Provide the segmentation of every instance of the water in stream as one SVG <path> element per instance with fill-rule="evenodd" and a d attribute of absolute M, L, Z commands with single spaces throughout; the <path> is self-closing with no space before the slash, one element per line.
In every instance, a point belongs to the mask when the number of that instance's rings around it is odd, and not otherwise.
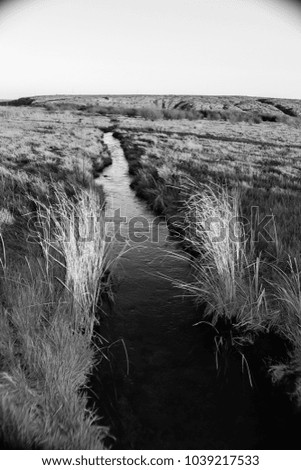
<path fill-rule="evenodd" d="M 152 225 L 154 216 L 143 201 L 139 200 L 131 189 L 127 163 L 120 145 L 110 132 L 104 137 L 113 158 L 113 164 L 105 169 L 97 181 L 104 189 L 108 203 L 108 213 L 115 214 L 115 218 L 127 217 L 121 232 L 132 239 L 129 243 L 130 248 L 123 255 L 118 264 L 118 278 L 115 288 L 115 303 L 108 310 L 108 330 L 112 342 L 122 338 L 126 346 L 129 362 L 129 372 L 128 376 L 124 350 L 120 341 L 110 349 L 111 361 L 104 379 L 100 368 L 99 383 L 93 387 L 99 395 L 117 440 L 113 447 L 121 449 L 249 449 L 270 447 L 270 433 L 273 422 L 266 426 L 260 413 L 256 392 L 250 386 L 248 375 L 242 373 L 241 356 L 233 354 L 229 359 L 228 367 L 216 370 L 214 341 L 212 328 L 207 325 L 192 326 L 201 318 L 191 300 L 184 297 L 168 278 L 187 279 L 190 275 L 188 262 L 168 255 L 167 251 L 176 252 L 177 248 L 169 238 L 167 226 L 162 219 L 159 224 L 157 238 L 147 233 L 147 227 Z M 133 219 L 136 227 L 143 227 L 147 239 L 143 241 L 133 240 L 134 230 Z M 115 248 L 120 250 L 122 243 Z"/>

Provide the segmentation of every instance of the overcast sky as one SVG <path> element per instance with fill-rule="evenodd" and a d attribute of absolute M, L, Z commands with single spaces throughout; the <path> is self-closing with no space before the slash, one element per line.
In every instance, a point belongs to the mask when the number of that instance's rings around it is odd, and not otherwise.
<path fill-rule="evenodd" d="M 0 3 L 0 99 L 45 94 L 211 94 L 218 95 L 227 94 L 301 98 L 301 10 L 296 3 L 284 0 L 67 0 L 19 0 Z"/>

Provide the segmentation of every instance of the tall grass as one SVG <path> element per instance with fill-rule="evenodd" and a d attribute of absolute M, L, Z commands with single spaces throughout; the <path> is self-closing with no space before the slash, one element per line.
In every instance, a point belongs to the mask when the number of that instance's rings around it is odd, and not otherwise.
<path fill-rule="evenodd" d="M 64 283 L 67 292 L 71 295 L 75 322 L 91 322 L 90 330 L 92 331 L 101 291 L 107 288 L 107 276 L 103 275 L 109 271 L 112 260 L 110 249 L 111 245 L 107 242 L 108 226 L 105 222 L 105 217 L 101 198 L 93 189 L 87 190 L 75 190 L 74 200 L 69 199 L 61 185 L 53 186 L 56 203 L 49 206 L 36 200 L 39 225 L 43 229 L 39 234 L 39 241 L 46 259 L 50 259 L 63 268 L 66 273 Z"/>
<path fill-rule="evenodd" d="M 283 339 L 287 348 L 287 359 L 271 366 L 271 358 L 269 370 L 273 382 L 286 384 L 290 384 L 289 394 L 300 409 L 301 403 L 301 272 L 299 258 L 292 259 L 287 255 L 286 265 L 283 269 L 283 253 L 272 262 L 263 261 L 254 246 L 255 242 L 253 238 L 256 227 L 250 231 L 251 235 L 249 240 L 244 230 L 244 226 L 239 216 L 241 212 L 238 193 L 231 194 L 227 188 L 218 186 L 207 186 L 191 182 L 187 185 L 184 205 L 186 242 L 195 255 L 190 258 L 193 276 L 192 281 L 183 282 L 175 281 L 176 285 L 181 288 L 199 304 L 203 305 L 205 316 L 209 317 L 214 327 L 221 321 L 230 326 L 230 340 L 232 346 L 237 346 L 245 362 L 245 357 L 240 347 L 247 342 L 253 342 L 259 332 L 272 332 Z M 220 346 L 226 344 L 228 340 L 221 335 L 215 327 L 217 334 L 215 339 L 217 347 L 216 356 L 220 351 Z M 272 228 L 276 233 L 276 225 Z"/>
<path fill-rule="evenodd" d="M 87 406 L 86 386 L 89 375 L 99 358 L 92 340 L 93 330 L 103 287 L 102 278 L 109 265 L 109 248 L 106 238 L 106 229 L 101 212 L 99 197 L 92 191 L 77 191 L 73 200 L 69 199 L 60 185 L 53 187 L 56 202 L 48 206 L 36 201 L 39 224 L 39 232 L 29 239 L 31 243 L 40 247 L 40 256 L 23 259 L 16 268 L 4 253 L 2 260 L 2 281 L 0 325 L 0 359 L 1 363 L 0 384 L 0 437 L 5 446 L 13 448 L 76 449 L 103 449 L 108 429 L 97 421 L 94 413 Z"/>
<path fill-rule="evenodd" d="M 187 188 L 188 196 L 185 200 L 185 241 L 196 255 L 191 261 L 193 270 L 193 281 L 179 284 L 196 302 L 205 306 L 205 313 L 211 320 L 214 325 L 221 318 L 232 323 L 238 328 L 242 328 L 246 330 L 258 331 L 264 327 L 266 307 L 265 291 L 259 279 L 260 259 L 252 260 L 248 257 L 246 238 L 243 225 L 240 220 L 239 198 L 238 194 L 231 195 L 226 188 L 215 186 L 214 187 L 197 185 L 191 182 Z"/>
<path fill-rule="evenodd" d="M 272 283 L 273 290 L 274 306 L 273 310 L 274 328 L 278 330 L 280 335 L 286 338 L 293 344 L 297 345 L 301 348 L 301 277 L 300 266 L 298 263 L 297 259 L 292 259 L 289 257 L 287 261 L 287 265 L 285 270 L 275 266 L 273 267 L 275 271 L 275 276 Z"/>

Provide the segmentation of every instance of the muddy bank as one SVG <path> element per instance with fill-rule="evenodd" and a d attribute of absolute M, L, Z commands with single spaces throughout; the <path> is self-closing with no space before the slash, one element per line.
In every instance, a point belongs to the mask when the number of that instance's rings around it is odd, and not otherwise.
<path fill-rule="evenodd" d="M 155 214 L 164 216 L 170 232 L 181 241 L 182 248 L 189 248 L 185 245 L 184 238 L 184 223 L 182 213 L 182 207 L 183 195 L 181 191 L 181 183 L 177 175 L 172 176 L 168 182 L 163 178 L 159 176 L 157 168 L 153 167 L 145 169 L 142 163 L 143 156 L 145 152 L 145 148 L 136 144 L 126 132 L 118 129 L 113 132 L 113 136 L 119 140 L 126 159 L 128 163 L 129 174 L 131 175 L 130 187 L 134 190 L 137 196 L 145 201 L 151 210 Z"/>
<path fill-rule="evenodd" d="M 112 163 L 112 159 L 110 155 L 105 155 L 103 158 L 98 161 L 95 161 L 93 164 L 93 177 L 96 178 L 101 174 L 106 167 L 111 165 Z"/>

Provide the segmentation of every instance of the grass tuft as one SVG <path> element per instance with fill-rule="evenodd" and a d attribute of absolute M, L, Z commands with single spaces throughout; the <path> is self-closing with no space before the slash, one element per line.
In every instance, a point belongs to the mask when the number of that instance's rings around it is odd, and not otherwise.
<path fill-rule="evenodd" d="M 56 184 L 53 189 L 56 202 L 49 205 L 36 201 L 39 229 L 35 240 L 31 237 L 30 244 L 40 246 L 40 256 L 25 258 L 16 267 L 6 255 L 2 257 L 2 286 L 0 324 L 0 359 L 1 363 L 0 384 L 0 436 L 6 447 L 28 449 L 105 449 L 104 440 L 108 433 L 108 428 L 97 420 L 94 412 L 88 408 L 86 384 L 99 355 L 92 341 L 93 331 L 103 286 L 102 279 L 110 264 L 106 230 L 98 195 L 93 191 L 76 190 L 74 199 L 69 199 L 62 186 Z M 91 221 L 93 221 L 93 231 L 91 234 Z"/>
<path fill-rule="evenodd" d="M 240 220 L 239 198 L 237 193 L 232 196 L 225 187 L 197 185 L 191 182 L 186 189 L 190 195 L 185 201 L 185 241 L 188 247 L 197 255 L 191 260 L 193 271 L 193 281 L 181 283 L 181 287 L 199 304 L 205 304 L 205 315 L 211 318 L 214 326 L 220 317 L 234 324 L 238 328 L 255 331 L 262 329 L 265 322 L 266 303 L 265 298 L 265 291 L 259 279 L 260 257 L 253 262 L 249 259 L 246 247 L 246 239 L 243 226 Z"/>

